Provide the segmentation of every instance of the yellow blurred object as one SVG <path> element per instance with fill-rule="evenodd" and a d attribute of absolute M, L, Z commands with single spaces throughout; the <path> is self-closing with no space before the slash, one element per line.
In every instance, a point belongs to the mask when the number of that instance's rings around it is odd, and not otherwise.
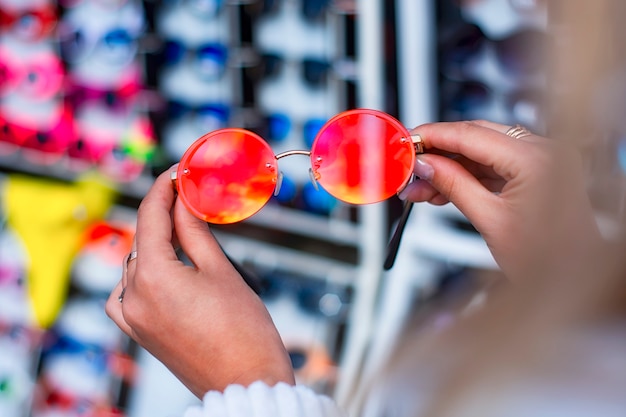
<path fill-rule="evenodd" d="M 74 257 L 79 250 L 85 230 L 92 222 L 103 218 L 111 207 L 115 194 L 115 190 L 96 176 L 87 176 L 71 183 L 19 175 L 8 176 L 4 189 L 7 223 L 22 240 L 26 249 L 28 260 L 26 286 L 37 326 L 46 328 L 53 324 L 67 297 L 72 262 Z"/>

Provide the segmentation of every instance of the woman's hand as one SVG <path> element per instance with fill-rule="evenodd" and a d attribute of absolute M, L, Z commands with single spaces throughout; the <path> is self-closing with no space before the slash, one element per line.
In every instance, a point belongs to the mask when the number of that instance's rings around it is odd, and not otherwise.
<path fill-rule="evenodd" d="M 516 139 L 506 135 L 508 126 L 482 121 L 425 124 L 416 128 L 410 133 L 420 135 L 426 147 L 426 153 L 418 156 L 414 171 L 421 179 L 412 183 L 401 193 L 401 197 L 416 202 L 427 201 L 438 205 L 452 202 L 468 219 L 482 235 L 503 272 L 512 279 L 524 279 L 535 272 L 565 273 L 590 257 L 589 249 L 597 246 L 601 239 L 586 190 L 583 160 L 575 145 L 564 140 L 552 139 L 531 135 Z"/>
<path fill-rule="evenodd" d="M 290 360 L 279 335 L 262 301 L 247 285 L 224 254 L 205 223 L 191 215 L 177 199 L 170 178 L 170 173 L 160 175 L 138 209 L 137 227 L 133 251 L 137 252 L 137 258 L 128 262 L 120 282 L 110 295 L 106 305 L 106 312 L 122 330 L 162 362 L 196 395 L 200 397 L 209 390 L 223 390 L 227 385 L 235 383 L 245 385 L 260 380 L 272 385 L 281 381 L 293 384 L 294 378 Z M 178 243 L 194 266 L 185 265 L 179 260 L 175 247 Z M 123 290 L 123 301 L 118 300 Z"/>

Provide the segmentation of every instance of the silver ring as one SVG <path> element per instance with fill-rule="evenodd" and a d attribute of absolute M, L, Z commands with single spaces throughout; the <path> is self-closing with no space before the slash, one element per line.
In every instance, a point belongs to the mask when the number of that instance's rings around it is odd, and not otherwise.
<path fill-rule="evenodd" d="M 514 139 L 519 139 L 532 135 L 532 134 L 528 129 L 518 123 L 510 128 L 505 132 L 506 135 Z"/>
<path fill-rule="evenodd" d="M 131 261 L 136 259 L 137 257 L 137 251 L 133 251 L 129 253 L 126 258 L 126 263 L 125 261 L 127 268 Z"/>
<path fill-rule="evenodd" d="M 119 296 L 118 295 L 118 300 L 121 304 L 123 302 L 124 294 L 125 296 L 126 287 L 124 287 L 121 292 Z"/>

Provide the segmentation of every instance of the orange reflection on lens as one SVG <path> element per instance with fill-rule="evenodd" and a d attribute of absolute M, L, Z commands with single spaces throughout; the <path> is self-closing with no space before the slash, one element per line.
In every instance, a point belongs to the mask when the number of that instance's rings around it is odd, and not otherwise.
<path fill-rule="evenodd" d="M 196 216 L 210 223 L 223 224 L 237 222 L 252 216 L 267 202 L 274 192 L 278 175 L 277 162 L 273 152 L 267 143 L 254 133 L 243 129 L 223 129 L 206 134 L 199 139 L 185 152 L 179 164 L 177 174 L 177 184 L 179 196 L 188 209 Z"/>
<path fill-rule="evenodd" d="M 391 116 L 379 111 L 367 109 L 357 109 L 341 113 L 329 120 L 321 130 L 312 146 L 311 161 L 315 177 L 325 190 L 338 199 L 353 204 L 367 204 L 382 201 L 394 195 L 406 185 L 410 178 L 415 160 L 415 150 L 408 131 L 401 123 Z"/>

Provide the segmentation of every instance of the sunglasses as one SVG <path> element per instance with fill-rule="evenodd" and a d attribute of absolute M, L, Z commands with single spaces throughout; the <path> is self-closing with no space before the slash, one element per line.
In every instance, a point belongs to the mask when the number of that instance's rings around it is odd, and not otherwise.
<path fill-rule="evenodd" d="M 37 100 L 47 100 L 61 92 L 65 73 L 61 59 L 52 50 L 43 50 L 23 56 L 9 47 L 0 46 L 0 97 L 15 93 Z"/>
<path fill-rule="evenodd" d="M 508 89 L 499 89 L 491 87 L 481 81 L 467 80 L 461 81 L 445 80 L 440 84 L 441 98 L 441 112 L 443 119 L 448 120 L 488 119 L 507 124 L 514 124 L 518 122 L 530 127 L 537 131 L 542 131 L 544 123 L 542 119 L 545 107 L 543 94 L 538 88 Z"/>
<path fill-rule="evenodd" d="M 104 8 L 111 10 L 115 10 L 120 8 L 127 4 L 130 0 L 58 0 L 58 4 L 65 9 L 69 9 L 77 7 L 83 6 L 88 3 Z"/>
<path fill-rule="evenodd" d="M 127 2 L 110 12 L 104 12 L 102 8 L 92 2 L 85 2 L 77 7 L 68 9 L 59 24 L 58 37 L 61 55 L 68 64 L 75 65 L 94 59 L 110 65 L 124 66 L 132 62 L 136 57 L 138 51 L 140 38 L 145 32 L 145 20 L 141 2 Z"/>
<path fill-rule="evenodd" d="M 0 8 L 0 28 L 20 38 L 29 41 L 39 40 L 51 34 L 57 23 L 58 19 L 55 7 L 53 3 L 49 2 L 39 5 L 33 4 L 24 8 L 17 7 L 13 9 L 14 5 L 9 2 L 2 2 L 7 4 L 3 4 Z"/>
<path fill-rule="evenodd" d="M 441 67 L 445 73 L 452 76 L 466 74 L 474 61 L 484 53 L 492 53 L 499 66 L 505 73 L 517 78 L 525 79 L 534 77 L 542 72 L 544 68 L 545 56 L 546 34 L 537 29 L 527 28 L 519 30 L 501 39 L 490 39 L 477 24 L 465 23 L 455 28 L 449 32 L 441 35 L 440 51 Z"/>
<path fill-rule="evenodd" d="M 61 51 L 64 59 L 71 64 L 75 64 L 88 58 L 93 54 L 97 54 L 106 59 L 107 62 L 118 63 L 129 63 L 135 56 L 137 49 L 136 37 L 124 28 L 113 28 L 101 34 L 89 33 L 86 29 L 72 28 L 62 35 L 61 42 Z"/>
<path fill-rule="evenodd" d="M 101 104 L 94 104 L 84 107 L 75 113 L 76 139 L 70 145 L 67 151 L 69 169 L 79 171 L 96 168 L 114 181 L 127 182 L 137 178 L 143 170 L 146 164 L 153 156 L 156 146 L 156 140 L 151 122 L 146 115 L 131 111 L 124 113 L 114 111 Z"/>
<path fill-rule="evenodd" d="M 259 280 L 259 296 L 266 303 L 271 303 L 283 299 L 288 298 L 295 302 L 303 313 L 314 316 L 320 316 L 328 320 L 339 322 L 345 320 L 352 293 L 349 288 L 323 281 L 317 278 L 311 278 L 300 276 L 294 276 L 290 274 L 275 271 L 261 276 Z"/>
<path fill-rule="evenodd" d="M 326 123 L 327 119 L 316 117 L 309 118 L 300 123 L 294 120 L 287 114 L 280 112 L 276 112 L 267 115 L 264 119 L 264 124 L 261 129 L 267 136 L 267 140 L 272 143 L 281 143 L 287 141 L 292 135 L 301 136 L 307 147 L 311 147 L 317 134 L 324 124 Z"/>
<path fill-rule="evenodd" d="M 28 123 L 26 121 L 10 122 L 5 119 L 0 124 L 0 142 L 6 142 L 17 146 L 26 151 L 24 156 L 33 162 L 43 165 L 53 164 L 62 158 L 75 137 L 74 123 L 72 110 L 68 106 L 61 104 L 56 108 L 52 117 L 44 123 L 39 120 L 38 122 Z"/>
<path fill-rule="evenodd" d="M 134 77 L 114 85 L 110 86 L 102 86 L 94 84 L 88 84 L 73 80 L 69 77 L 65 94 L 67 101 L 75 108 L 79 108 L 91 102 L 98 102 L 103 103 L 109 108 L 124 111 L 136 104 L 142 90 L 142 86 L 139 80 Z"/>
<path fill-rule="evenodd" d="M 295 71 L 299 76 L 305 85 L 313 89 L 323 87 L 326 83 L 333 68 L 330 62 L 322 58 L 311 56 L 307 56 L 297 59 L 288 58 L 278 53 L 270 52 L 266 52 L 260 55 L 260 56 L 257 64 L 247 68 L 246 73 L 247 77 L 252 80 L 258 82 L 274 80 L 289 71 Z"/>
<path fill-rule="evenodd" d="M 308 22 L 313 23 L 323 22 L 326 15 L 330 10 L 333 5 L 330 0 L 301 0 L 299 9 L 301 17 Z M 278 13 L 283 6 L 284 0 L 259 0 L 252 2 L 245 2 L 244 5 L 246 8 L 247 12 L 254 16 L 261 15 L 272 15 Z"/>
<path fill-rule="evenodd" d="M 356 109 L 343 112 L 330 119 L 319 131 L 310 150 L 292 150 L 275 155 L 268 143 L 255 133 L 241 128 L 225 128 L 208 133 L 194 142 L 183 155 L 176 170 L 170 173 L 182 202 L 193 215 L 209 223 L 226 224 L 242 221 L 258 212 L 280 188 L 282 175 L 277 162 L 286 156 L 301 155 L 310 157 L 309 173 L 312 183 L 320 186 L 338 200 L 350 204 L 359 205 L 376 203 L 389 199 L 403 189 L 412 180 L 416 153 L 423 153 L 423 144 L 419 136 L 411 136 L 407 129 L 396 119 L 387 113 L 370 109 Z M 401 232 L 397 230 L 390 245 L 394 259 Z M 407 216 L 412 205 L 407 202 L 403 216 Z M 403 229 L 405 219 L 397 226 Z"/>
<path fill-rule="evenodd" d="M 281 183 L 280 190 L 274 194 L 273 198 L 279 205 L 298 209 L 306 212 L 323 215 L 330 215 L 338 205 L 337 199 L 322 189 L 310 182 L 306 182 L 301 185 L 287 175 L 281 176 Z"/>
<path fill-rule="evenodd" d="M 226 69 L 228 54 L 228 49 L 226 45 L 218 42 L 212 42 L 201 44 L 196 46 L 192 46 L 176 40 L 169 40 L 165 42 L 163 50 L 165 65 L 176 65 L 182 62 L 187 62 L 191 64 L 198 75 L 204 80 L 217 80 L 223 75 Z"/>
<path fill-rule="evenodd" d="M 195 123 L 206 126 L 207 130 L 214 130 L 223 126 L 230 117 L 230 107 L 224 104 L 217 102 L 195 103 L 191 103 L 180 100 L 172 99 L 167 102 L 166 115 L 169 120 L 177 120 L 183 118 L 189 118 L 193 119 Z"/>
<path fill-rule="evenodd" d="M 186 7 L 191 13 L 202 18 L 212 18 L 218 16 L 224 8 L 225 4 L 224 0 L 162 0 L 163 6 L 170 8 Z"/>

